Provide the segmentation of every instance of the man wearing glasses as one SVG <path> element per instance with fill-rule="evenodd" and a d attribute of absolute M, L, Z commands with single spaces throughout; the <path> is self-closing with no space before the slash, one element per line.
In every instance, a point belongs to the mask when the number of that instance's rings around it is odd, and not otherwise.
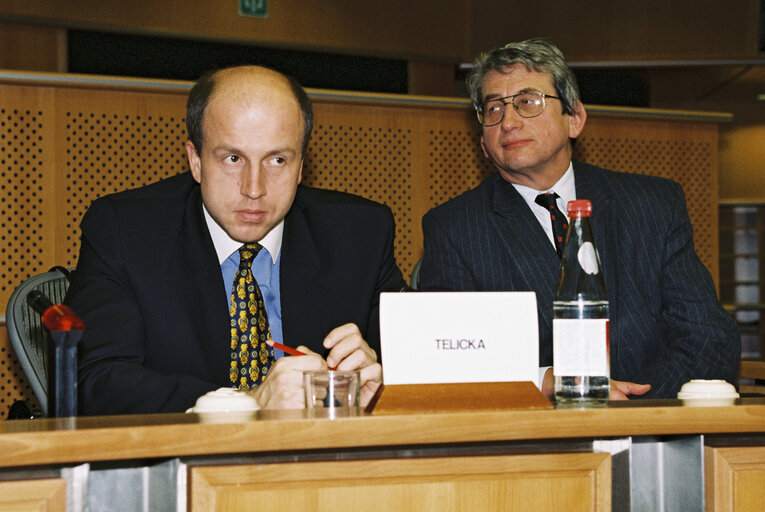
<path fill-rule="evenodd" d="M 425 251 L 417 287 L 428 291 L 535 291 L 538 305 L 541 366 L 552 365 L 552 301 L 559 270 L 559 254 L 564 240 L 566 204 L 575 198 L 590 199 L 594 207 L 591 221 L 602 264 L 610 303 L 611 399 L 624 399 L 631 395 L 655 398 L 672 398 L 689 379 L 724 379 L 734 383 L 740 356 L 740 342 L 735 322 L 719 304 L 712 279 L 693 249 L 692 231 L 681 186 L 667 179 L 615 172 L 572 161 L 572 141 L 581 133 L 587 118 L 573 74 L 559 49 L 549 41 L 537 39 L 502 46 L 478 57 L 466 82 L 482 129 L 481 148 L 498 170 L 478 187 L 430 211 L 423 219 Z M 552 370 L 545 371 L 541 390 L 550 398 L 553 390 Z"/>

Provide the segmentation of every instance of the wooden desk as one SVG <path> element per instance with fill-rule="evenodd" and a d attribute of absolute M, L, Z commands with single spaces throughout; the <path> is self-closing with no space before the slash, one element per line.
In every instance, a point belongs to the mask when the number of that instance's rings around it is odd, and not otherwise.
<path fill-rule="evenodd" d="M 687 407 L 676 401 L 615 403 L 606 408 L 393 415 L 363 415 L 332 420 L 307 417 L 303 411 L 261 412 L 257 420 L 234 423 L 200 423 L 198 415 L 184 414 L 8 421 L 0 423 L 0 475 L 6 482 L 0 483 L 0 503 L 18 495 L 19 484 L 50 503 L 60 502 L 63 487 L 71 497 L 78 467 L 88 466 L 92 474 L 104 468 L 144 468 L 175 461 L 169 486 L 174 499 L 165 498 L 166 510 L 226 510 L 238 504 L 258 502 L 258 510 L 472 510 L 611 510 L 612 456 L 596 449 L 593 439 L 628 439 L 634 436 L 705 437 L 706 507 L 711 510 L 747 510 L 741 504 L 763 502 L 765 491 L 761 484 L 765 466 L 765 399 L 744 399 L 729 407 Z M 13 485 L 15 494 L 2 491 Z"/>

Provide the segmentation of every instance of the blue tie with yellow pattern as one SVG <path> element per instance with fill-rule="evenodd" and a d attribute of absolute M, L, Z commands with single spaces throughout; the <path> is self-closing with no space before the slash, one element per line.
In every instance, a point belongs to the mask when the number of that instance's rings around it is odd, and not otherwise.
<path fill-rule="evenodd" d="M 239 249 L 240 261 L 239 268 L 234 278 L 230 305 L 231 323 L 231 348 L 230 381 L 232 387 L 244 390 L 255 388 L 264 380 L 274 359 L 273 349 L 265 341 L 270 338 L 270 331 L 263 297 L 251 269 L 252 262 L 262 246 L 256 243 L 247 243 Z"/>

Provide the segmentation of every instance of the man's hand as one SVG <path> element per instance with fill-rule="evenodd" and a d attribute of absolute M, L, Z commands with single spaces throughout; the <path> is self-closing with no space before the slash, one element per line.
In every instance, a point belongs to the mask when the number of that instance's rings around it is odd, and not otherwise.
<path fill-rule="evenodd" d="M 628 400 L 630 395 L 642 395 L 649 391 L 651 387 L 650 384 L 639 384 L 631 382 L 619 381 L 611 379 L 610 384 L 610 400 Z M 553 369 L 549 368 L 544 374 L 541 391 L 548 399 L 552 401 L 554 397 L 554 378 Z"/>
<path fill-rule="evenodd" d="M 628 400 L 630 395 L 642 395 L 649 391 L 652 385 L 648 384 L 639 384 L 631 382 L 618 381 L 611 379 L 610 384 L 611 391 L 610 396 L 610 400 Z"/>
<path fill-rule="evenodd" d="M 284 357 L 280 358 L 274 362 L 265 380 L 255 389 L 249 392 L 256 399 L 262 409 L 301 409 L 305 407 L 303 376 L 303 371 L 316 371 L 327 370 L 327 365 L 321 356 L 301 345 L 297 349 L 307 355 Z"/>
<path fill-rule="evenodd" d="M 330 350 L 326 362 L 328 367 L 343 371 L 360 370 L 361 389 L 360 400 L 360 406 L 366 406 L 374 395 L 382 381 L 382 371 L 381 366 L 377 361 L 377 354 L 369 346 L 362 336 L 357 326 L 352 323 L 348 323 L 334 329 L 327 335 L 323 343 L 324 347 Z"/>

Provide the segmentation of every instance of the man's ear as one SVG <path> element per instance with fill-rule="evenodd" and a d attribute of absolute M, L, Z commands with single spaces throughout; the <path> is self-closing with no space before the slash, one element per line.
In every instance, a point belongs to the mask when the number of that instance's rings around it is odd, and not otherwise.
<path fill-rule="evenodd" d="M 584 128 L 587 116 L 585 109 L 581 101 L 576 100 L 573 104 L 574 113 L 569 116 L 569 138 L 576 139 Z"/>
<path fill-rule="evenodd" d="M 485 157 L 490 159 L 489 155 L 486 150 L 485 145 L 484 137 L 483 134 L 480 138 L 480 142 L 481 148 Z"/>
<path fill-rule="evenodd" d="M 201 160 L 199 155 L 193 143 L 189 140 L 185 143 L 185 147 L 192 175 L 195 180 L 199 183 L 201 183 Z"/>

